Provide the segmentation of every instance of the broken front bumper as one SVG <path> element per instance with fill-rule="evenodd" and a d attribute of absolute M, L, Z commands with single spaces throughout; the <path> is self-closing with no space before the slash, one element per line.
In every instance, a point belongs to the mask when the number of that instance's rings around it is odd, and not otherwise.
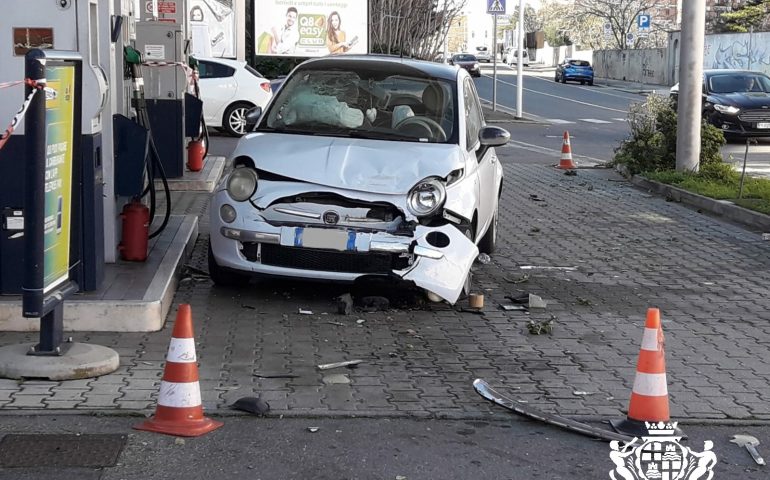
<path fill-rule="evenodd" d="M 277 226 L 252 218 L 245 222 L 242 217 L 230 224 L 225 223 L 212 211 L 211 224 L 211 247 L 217 264 L 223 267 L 258 274 L 339 281 L 352 281 L 363 275 L 383 275 L 394 274 L 452 303 L 456 302 L 462 292 L 472 264 L 479 253 L 476 245 L 451 224 L 435 227 L 416 226 L 412 236 L 391 234 L 386 232 L 364 232 L 351 229 Z"/>

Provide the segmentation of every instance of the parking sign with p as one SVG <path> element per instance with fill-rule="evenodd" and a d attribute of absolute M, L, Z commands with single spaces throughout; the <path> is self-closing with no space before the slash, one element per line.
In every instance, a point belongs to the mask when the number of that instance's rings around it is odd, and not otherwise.
<path fill-rule="evenodd" d="M 639 14 L 637 18 L 637 25 L 640 30 L 645 30 L 650 28 L 651 24 L 651 15 L 647 14 Z"/>

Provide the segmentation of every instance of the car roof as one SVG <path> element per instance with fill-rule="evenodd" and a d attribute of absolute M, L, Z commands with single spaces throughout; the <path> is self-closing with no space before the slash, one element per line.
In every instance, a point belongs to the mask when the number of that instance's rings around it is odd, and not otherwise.
<path fill-rule="evenodd" d="M 327 56 L 313 59 L 304 62 L 297 67 L 297 71 L 309 69 L 342 68 L 349 69 L 362 68 L 367 69 L 390 68 L 396 73 L 438 78 L 453 81 L 457 79 L 458 72 L 456 68 L 445 64 L 401 57 L 393 55 L 359 55 L 348 54 L 344 55 Z"/>
<path fill-rule="evenodd" d="M 748 70 L 736 69 L 705 69 L 703 73 L 706 75 L 721 74 L 725 73 L 732 74 L 755 74 L 766 75 L 762 72 Z"/>

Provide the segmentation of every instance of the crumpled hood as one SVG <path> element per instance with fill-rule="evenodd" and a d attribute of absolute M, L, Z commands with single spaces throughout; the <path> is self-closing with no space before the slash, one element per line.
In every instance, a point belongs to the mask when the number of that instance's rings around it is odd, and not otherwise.
<path fill-rule="evenodd" d="M 418 181 L 431 176 L 445 177 L 454 170 L 464 167 L 459 145 L 409 142 L 396 142 L 376 140 L 266 133 L 255 133 L 242 137 L 231 157 L 247 156 L 253 159 L 258 169 L 298 180 L 332 187 L 385 194 L 406 194 Z"/>

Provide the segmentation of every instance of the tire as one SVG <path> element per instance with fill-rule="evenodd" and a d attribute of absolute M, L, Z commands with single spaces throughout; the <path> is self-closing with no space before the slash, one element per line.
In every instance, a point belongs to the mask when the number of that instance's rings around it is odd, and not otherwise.
<path fill-rule="evenodd" d="M 580 83 L 581 85 L 585 85 L 586 82 L 583 80 L 581 80 Z"/>
<path fill-rule="evenodd" d="M 480 241 L 478 245 L 480 253 L 485 253 L 489 255 L 493 254 L 496 249 L 496 239 L 497 235 L 499 204 L 498 204 L 493 215 L 492 221 L 488 227 L 486 232 Z"/>
<path fill-rule="evenodd" d="M 593 78 L 592 80 L 589 80 L 588 83 L 589 86 L 593 86 L 594 84 Z"/>
<path fill-rule="evenodd" d="M 562 76 L 561 79 L 561 83 L 566 84 L 567 82 L 567 80 L 565 76 Z"/>
<path fill-rule="evenodd" d="M 232 287 L 243 286 L 247 284 L 249 279 L 246 275 L 240 274 L 219 266 L 214 258 L 211 246 L 209 243 L 208 252 L 208 266 L 210 278 L 218 286 Z"/>
<path fill-rule="evenodd" d="M 558 75 L 555 75 L 554 80 L 554 82 L 557 82 L 558 84 L 559 80 Z"/>
<path fill-rule="evenodd" d="M 242 136 L 246 133 L 246 114 L 254 106 L 245 102 L 236 102 L 227 108 L 223 116 L 223 127 L 229 135 L 238 137 Z"/>

